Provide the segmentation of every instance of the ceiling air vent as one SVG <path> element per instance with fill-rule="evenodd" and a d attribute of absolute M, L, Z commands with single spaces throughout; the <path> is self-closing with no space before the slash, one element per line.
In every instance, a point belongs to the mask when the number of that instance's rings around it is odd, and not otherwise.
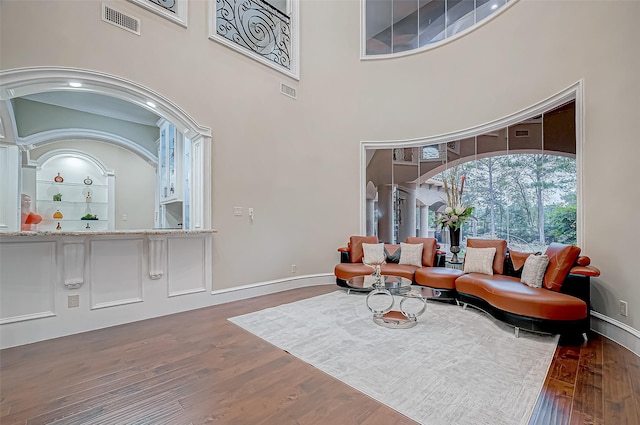
<path fill-rule="evenodd" d="M 287 85 L 283 83 L 281 83 L 281 93 L 294 99 L 296 99 L 296 89 Z"/>
<path fill-rule="evenodd" d="M 529 137 L 529 130 L 516 130 L 515 133 L 515 137 Z"/>
<path fill-rule="evenodd" d="M 110 6 L 103 3 L 102 6 L 102 20 L 109 23 L 136 34 L 140 36 L 140 19 L 130 16 L 115 9 Z"/>

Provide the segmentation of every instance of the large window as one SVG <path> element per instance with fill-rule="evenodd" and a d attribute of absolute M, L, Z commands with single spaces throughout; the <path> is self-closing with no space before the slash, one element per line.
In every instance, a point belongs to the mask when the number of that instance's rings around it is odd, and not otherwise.
<path fill-rule="evenodd" d="M 421 48 L 453 36 L 482 21 L 513 0 L 363 0 L 365 4 L 365 20 L 364 24 L 365 54 L 371 56 L 398 53 Z"/>
<path fill-rule="evenodd" d="M 413 147 L 374 149 L 370 153 L 366 171 L 367 187 L 367 234 L 378 236 L 381 241 L 392 243 L 404 242 L 407 236 L 436 237 L 447 248 L 447 234 L 434 226 L 434 217 L 446 207 L 446 196 L 443 187 L 444 177 L 455 168 L 457 176 L 466 176 L 462 199 L 463 204 L 475 207 L 475 219 L 465 224 L 462 230 L 462 246 L 467 237 L 506 239 L 512 248 L 527 251 L 543 251 L 550 242 L 577 244 L 577 203 L 575 102 L 571 101 L 545 112 L 504 128 L 459 140 Z"/>

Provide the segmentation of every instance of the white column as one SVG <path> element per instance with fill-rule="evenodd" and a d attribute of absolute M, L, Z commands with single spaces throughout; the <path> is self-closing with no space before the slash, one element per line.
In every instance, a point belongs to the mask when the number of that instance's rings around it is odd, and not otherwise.
<path fill-rule="evenodd" d="M 406 237 L 416 237 L 416 209 L 417 205 L 416 192 L 415 187 L 406 191 L 407 195 L 406 204 L 403 220 L 404 218 L 404 235 L 401 235 L 399 242 L 404 242 L 406 239 Z"/>
<path fill-rule="evenodd" d="M 374 226 L 374 220 L 375 208 L 374 199 L 366 199 L 366 235 L 375 235 Z"/>
<path fill-rule="evenodd" d="M 380 185 L 378 188 L 378 237 L 380 241 L 390 243 L 396 242 L 393 239 L 393 206 L 392 193 L 393 185 Z"/>
<path fill-rule="evenodd" d="M 420 208 L 420 237 L 430 237 L 429 232 L 429 207 L 423 204 Z"/>
<path fill-rule="evenodd" d="M 0 179 L 2 179 L 0 186 L 0 232 L 15 231 L 20 231 L 20 198 L 18 180 L 19 151 L 17 146 L 0 146 Z M 35 205 L 35 195 L 33 198 Z"/>

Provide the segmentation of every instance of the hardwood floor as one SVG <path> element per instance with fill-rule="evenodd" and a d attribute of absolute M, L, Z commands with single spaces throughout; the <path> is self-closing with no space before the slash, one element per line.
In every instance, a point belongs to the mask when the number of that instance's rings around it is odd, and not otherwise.
<path fill-rule="evenodd" d="M 335 286 L 325 285 L 289 291 L 66 337 L 0 351 L 0 424 L 65 424 L 135 424 L 166 425 L 209 424 L 354 424 L 372 425 L 415 424 L 415 422 L 225 320 L 230 317 L 336 290 Z M 532 418 L 530 425 L 569 424 L 640 425 L 640 358 L 611 341 L 595 335 L 586 346 L 561 345 L 557 350 Z"/>

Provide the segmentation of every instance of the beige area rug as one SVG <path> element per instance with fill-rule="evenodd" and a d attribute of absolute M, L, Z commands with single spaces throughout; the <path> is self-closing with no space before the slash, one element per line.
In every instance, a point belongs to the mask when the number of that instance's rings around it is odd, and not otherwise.
<path fill-rule="evenodd" d="M 520 332 L 520 338 L 515 338 L 512 328 L 497 322 L 485 314 L 471 308 L 464 310 L 455 305 L 429 302 L 427 310 L 419 319 L 418 325 L 409 329 L 388 329 L 375 324 L 365 302 L 365 295 L 338 291 L 228 319 L 239 326 L 418 422 L 427 425 L 527 425 L 557 345 L 557 337 Z"/>

